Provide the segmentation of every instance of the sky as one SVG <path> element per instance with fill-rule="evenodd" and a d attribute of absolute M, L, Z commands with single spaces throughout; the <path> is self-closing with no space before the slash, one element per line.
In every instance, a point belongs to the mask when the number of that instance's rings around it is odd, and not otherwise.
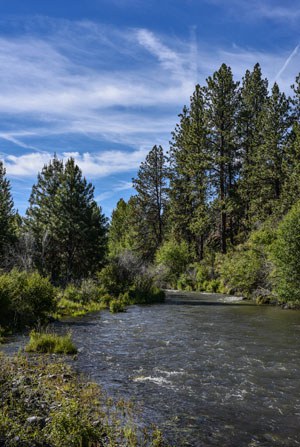
<path fill-rule="evenodd" d="M 32 186 L 36 182 L 37 174 L 55 153 L 62 159 L 74 157 L 85 177 L 95 185 L 95 198 L 108 218 L 121 196 L 126 200 L 133 194 L 132 183 L 140 164 L 154 144 L 161 145 L 167 151 L 171 135 L 183 106 L 188 103 L 196 83 L 204 84 L 206 79 L 224 62 L 231 67 L 236 80 L 241 80 L 245 72 L 259 62 L 271 86 L 276 81 L 287 94 L 291 93 L 290 87 L 300 70 L 300 0 L 63 0 L 0 0 L 0 157 L 4 162 L 11 185 L 15 206 L 21 214 L 25 213 Z"/>

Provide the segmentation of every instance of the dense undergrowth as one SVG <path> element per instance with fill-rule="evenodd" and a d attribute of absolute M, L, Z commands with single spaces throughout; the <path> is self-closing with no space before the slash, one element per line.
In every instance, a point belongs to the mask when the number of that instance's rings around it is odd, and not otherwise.
<path fill-rule="evenodd" d="M 137 425 L 135 410 L 131 404 L 123 401 L 115 402 L 108 398 L 96 384 L 84 381 L 74 373 L 70 367 L 61 362 L 53 363 L 52 359 L 45 360 L 45 358 L 19 356 L 12 358 L 7 357 L 0 353 L 0 445 L 7 447 L 86 447 L 90 446 L 133 447 L 144 446 L 160 447 L 164 445 L 161 432 L 156 427 L 149 430 Z"/>
<path fill-rule="evenodd" d="M 127 254 L 128 256 L 111 259 L 109 263 L 93 278 L 84 279 L 80 282 L 69 284 L 63 288 L 52 285 L 49 279 L 44 277 L 37 272 L 19 271 L 15 269 L 0 274 L 0 338 L 4 333 L 43 325 L 50 317 L 58 318 L 80 316 L 93 311 L 108 309 L 112 312 L 118 312 L 125 311 L 127 306 L 134 304 L 149 304 L 164 301 L 164 292 L 155 285 L 155 281 L 152 270 L 146 267 L 134 256 Z"/>
<path fill-rule="evenodd" d="M 164 244 L 158 252 L 156 258 L 156 266 L 160 283 L 172 288 L 189 291 L 202 291 L 214 293 L 216 292 L 241 295 L 249 299 L 255 299 L 258 304 L 276 303 L 293 308 L 298 308 L 300 304 L 300 265 L 299 261 L 300 251 L 299 235 L 300 231 L 300 202 L 297 202 L 283 219 L 271 218 L 251 233 L 245 241 L 234 247 L 230 247 L 226 255 L 206 250 L 204 258 L 201 262 L 191 262 L 188 256 L 188 249 L 185 243 L 168 242 Z"/>

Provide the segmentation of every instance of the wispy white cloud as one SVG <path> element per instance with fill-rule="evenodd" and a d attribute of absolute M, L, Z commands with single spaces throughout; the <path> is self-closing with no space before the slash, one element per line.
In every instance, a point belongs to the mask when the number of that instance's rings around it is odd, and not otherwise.
<path fill-rule="evenodd" d="M 86 152 L 82 154 L 78 152 L 66 152 L 56 155 L 61 159 L 66 160 L 72 156 L 82 170 L 84 175 L 93 179 L 102 178 L 110 175 L 124 172 L 128 172 L 136 170 L 145 157 L 148 151 L 145 147 L 134 151 L 108 150 L 98 153 L 92 153 Z M 8 176 L 21 177 L 36 177 L 37 173 L 41 171 L 42 167 L 50 161 L 52 154 L 48 153 L 39 153 L 35 152 L 33 153 L 18 155 L 4 155 L 3 157 L 7 171 Z M 116 191 L 120 191 L 124 189 L 128 189 L 129 182 L 119 182 Z"/>
<path fill-rule="evenodd" d="M 98 202 L 102 202 L 111 198 L 114 197 L 115 194 L 120 192 L 123 191 L 129 190 L 133 188 L 132 182 L 131 182 L 122 181 L 118 182 L 116 186 L 115 186 L 111 189 L 109 191 L 105 191 L 99 194 L 96 198 L 96 199 Z"/>
<path fill-rule="evenodd" d="M 234 46 L 228 49 L 220 46 L 210 47 L 203 45 L 198 47 L 194 29 L 185 39 L 171 39 L 165 35 L 158 35 L 147 29 L 117 29 L 86 21 L 74 22 L 39 18 L 30 22 L 26 35 L 0 38 L 0 116 L 19 120 L 13 131 L 0 122 L 0 137 L 24 149 L 39 150 L 42 138 L 67 134 L 79 135 L 128 145 L 133 148 L 146 147 L 150 148 L 153 144 L 167 142 L 176 122 L 177 114 L 188 101 L 196 82 L 204 83 L 205 79 L 224 62 L 231 66 L 237 79 L 241 79 L 246 69 L 260 61 L 265 76 L 271 79 L 277 78 L 282 88 L 287 91 L 299 70 L 296 48 L 287 60 L 285 49 L 272 53 Z M 36 28 L 46 30 L 42 38 Z"/>
<path fill-rule="evenodd" d="M 297 23 L 300 16 L 300 9 L 299 2 L 289 1 L 283 2 L 279 0 L 205 0 L 207 3 L 224 6 L 227 12 L 228 13 L 246 21 L 248 20 L 267 19 L 279 21 L 288 21 L 290 25 Z"/>
<path fill-rule="evenodd" d="M 294 49 L 292 52 L 285 61 L 283 65 L 278 72 L 275 77 L 275 81 L 277 81 L 281 76 L 287 68 L 292 60 L 297 54 L 299 49 L 299 43 Z"/>

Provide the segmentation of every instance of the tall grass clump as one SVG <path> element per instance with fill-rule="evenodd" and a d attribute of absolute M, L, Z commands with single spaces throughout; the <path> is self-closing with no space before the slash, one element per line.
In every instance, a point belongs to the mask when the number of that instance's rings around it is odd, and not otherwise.
<path fill-rule="evenodd" d="M 54 333 L 48 332 L 40 332 L 34 330 L 30 332 L 30 338 L 29 342 L 25 348 L 26 352 L 47 353 L 68 354 L 76 354 L 77 350 L 71 338 L 71 332 L 64 335 L 59 335 Z"/>

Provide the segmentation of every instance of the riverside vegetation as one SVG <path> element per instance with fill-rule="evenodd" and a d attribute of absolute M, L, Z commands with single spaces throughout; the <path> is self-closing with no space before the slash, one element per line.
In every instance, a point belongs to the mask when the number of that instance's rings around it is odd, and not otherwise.
<path fill-rule="evenodd" d="M 293 96 L 287 98 L 276 83 L 269 88 L 268 80 L 263 78 L 259 64 L 248 70 L 240 83 L 235 81 L 230 67 L 224 64 L 202 86 L 196 85 L 188 106 L 184 106 L 172 136 L 168 153 L 159 145 L 153 146 L 133 180 L 135 194 L 127 201 L 119 200 L 109 222 L 94 198 L 94 187 L 83 176 L 73 157 L 64 162 L 56 156 L 42 169 L 32 190 L 26 215 L 21 217 L 15 210 L 4 164 L 0 160 L 0 335 L 46 323 L 50 316 L 57 318 L 108 308 L 113 312 L 124 311 L 129 304 L 161 302 L 164 298 L 162 288 L 243 294 L 246 298 L 255 298 L 258 303 L 275 302 L 294 308 L 300 304 L 300 245 L 299 241 L 300 221 L 300 73 L 292 86 Z"/>
<path fill-rule="evenodd" d="M 163 447 L 162 433 L 154 428 L 149 430 L 139 427 L 135 419 L 135 411 L 131 404 L 123 401 L 114 402 L 105 395 L 98 386 L 79 377 L 63 362 L 55 362 L 39 358 L 29 359 L 23 356 L 18 356 L 11 359 L 0 354 L 0 446 L 40 447 L 45 446 L 61 447 L 116 446 L 132 447 L 143 446 Z"/>

